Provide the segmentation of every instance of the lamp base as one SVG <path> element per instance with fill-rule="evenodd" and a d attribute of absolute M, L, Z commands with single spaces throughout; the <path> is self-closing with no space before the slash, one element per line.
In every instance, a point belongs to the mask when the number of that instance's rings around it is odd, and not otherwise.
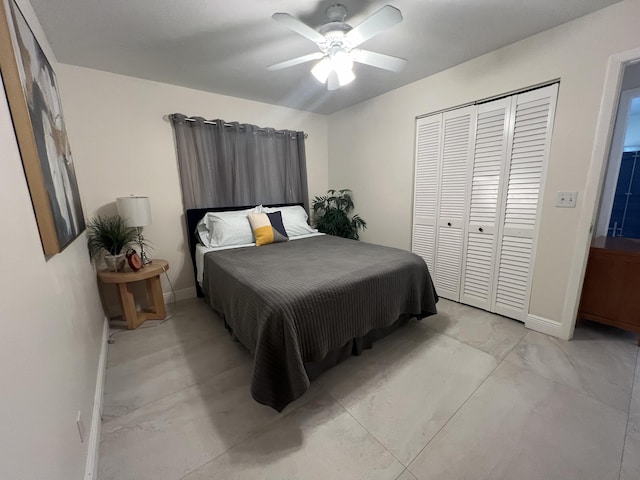
<path fill-rule="evenodd" d="M 146 265 L 150 264 L 152 260 L 148 257 L 144 249 L 144 239 L 142 233 L 142 227 L 137 227 L 138 242 L 140 249 L 140 257 L 143 267 Z"/>
<path fill-rule="evenodd" d="M 140 256 L 143 266 L 146 265 L 150 264 L 152 261 L 147 255 L 145 251 L 144 253 L 143 247 L 144 246 L 140 245 L 141 250 L 141 254 Z"/>

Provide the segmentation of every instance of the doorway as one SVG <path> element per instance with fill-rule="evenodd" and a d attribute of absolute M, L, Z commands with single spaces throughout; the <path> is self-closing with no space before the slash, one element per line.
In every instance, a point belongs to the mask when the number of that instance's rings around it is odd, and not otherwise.
<path fill-rule="evenodd" d="M 594 237 L 613 237 L 640 238 L 640 63 L 625 66 L 609 157 Z"/>
<path fill-rule="evenodd" d="M 559 337 L 568 339 L 572 338 L 578 311 L 589 251 L 593 237 L 602 232 L 599 222 L 605 184 L 608 179 L 611 191 L 615 194 L 618 178 L 606 174 L 612 163 L 608 161 L 612 145 L 613 132 L 622 91 L 634 88 L 640 88 L 640 84 L 633 86 L 624 83 L 626 73 L 635 70 L 640 74 L 640 47 L 613 55 L 609 59 L 590 163 L 583 199 L 583 206 L 578 225 L 578 235 L 573 253 L 572 266 L 567 288 L 567 294 L 563 312 L 563 319 Z M 605 233 L 609 225 L 605 222 Z M 619 157 L 621 164 L 622 151 Z"/>

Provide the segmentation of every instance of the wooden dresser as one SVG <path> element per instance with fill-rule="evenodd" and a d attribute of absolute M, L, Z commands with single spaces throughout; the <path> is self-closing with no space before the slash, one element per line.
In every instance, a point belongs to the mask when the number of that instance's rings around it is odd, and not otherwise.
<path fill-rule="evenodd" d="M 640 240 L 623 238 L 599 237 L 593 241 L 590 250 L 578 315 L 578 321 L 585 319 L 614 326 L 640 334 Z"/>

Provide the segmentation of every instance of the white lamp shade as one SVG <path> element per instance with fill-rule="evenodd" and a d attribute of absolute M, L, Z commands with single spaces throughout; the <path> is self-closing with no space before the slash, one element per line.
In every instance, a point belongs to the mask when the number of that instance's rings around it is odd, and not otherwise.
<path fill-rule="evenodd" d="M 139 196 L 132 196 L 126 197 L 120 197 L 116 199 L 118 214 L 125 219 L 126 225 L 130 227 L 140 227 L 148 225 L 152 222 L 149 197 Z"/>

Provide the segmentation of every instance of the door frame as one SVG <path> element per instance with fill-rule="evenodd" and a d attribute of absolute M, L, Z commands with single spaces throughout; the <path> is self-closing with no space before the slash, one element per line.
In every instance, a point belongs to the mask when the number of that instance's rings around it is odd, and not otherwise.
<path fill-rule="evenodd" d="M 609 56 L 604 85 L 596 127 L 592 151 L 583 198 L 584 205 L 581 212 L 578 224 L 566 294 L 563 309 L 563 321 L 560 326 L 560 338 L 571 339 L 573 336 L 592 236 L 595 225 L 607 170 L 607 165 L 615 124 L 624 69 L 629 64 L 640 62 L 640 47 Z"/>

